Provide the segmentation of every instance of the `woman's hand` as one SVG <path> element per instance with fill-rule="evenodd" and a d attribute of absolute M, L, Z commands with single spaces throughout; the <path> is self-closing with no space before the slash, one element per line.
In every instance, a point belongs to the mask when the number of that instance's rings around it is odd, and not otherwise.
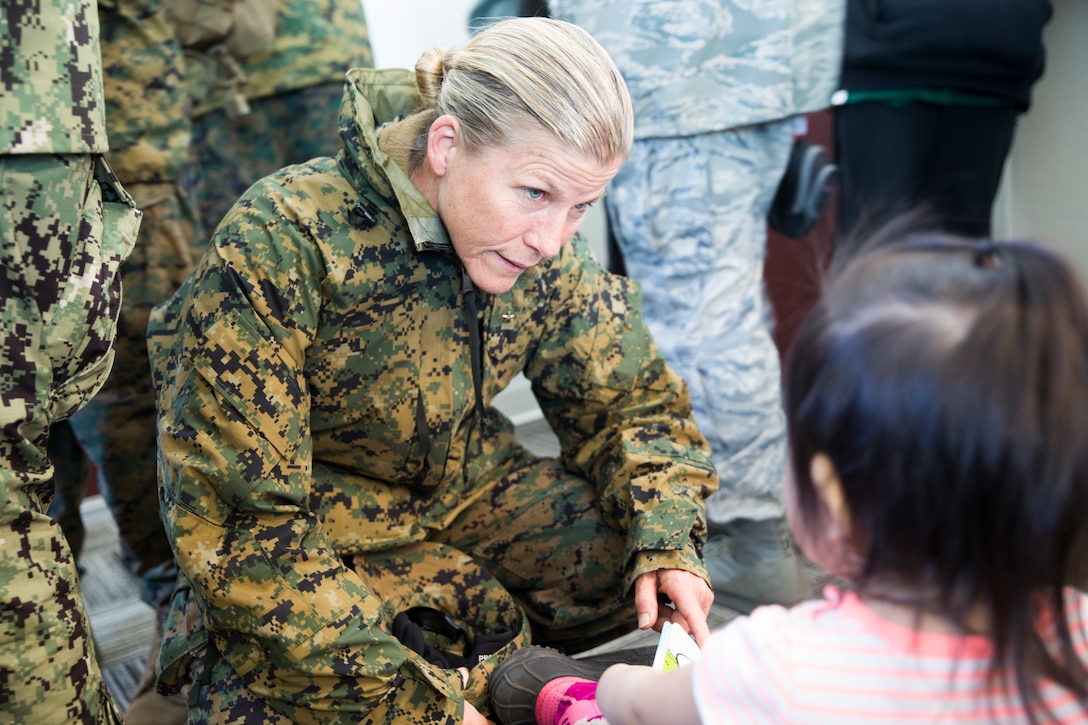
<path fill-rule="evenodd" d="M 465 701 L 464 725 L 494 725 L 494 723 L 486 718 L 471 704 Z"/>
<path fill-rule="evenodd" d="M 661 569 L 639 575 L 635 582 L 634 593 L 636 610 L 640 629 L 651 628 L 659 632 L 666 621 L 678 624 L 695 639 L 696 644 L 701 646 L 710 634 L 706 619 L 714 600 L 713 592 L 707 583 L 700 577 L 690 572 L 677 569 Z M 664 595 L 673 605 L 660 604 L 658 595 Z"/>
<path fill-rule="evenodd" d="M 463 721 L 464 725 L 496 725 L 486 718 L 470 703 L 466 701 L 464 709 L 464 717 Z M 456 669 L 461 674 L 463 687 L 467 686 L 470 674 L 468 668 L 464 667 L 460 667 Z"/>

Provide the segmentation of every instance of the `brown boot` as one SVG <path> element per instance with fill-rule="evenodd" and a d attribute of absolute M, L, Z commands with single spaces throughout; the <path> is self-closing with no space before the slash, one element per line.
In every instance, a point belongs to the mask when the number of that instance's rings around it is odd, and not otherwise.
<path fill-rule="evenodd" d="M 131 702 L 123 718 L 124 725 L 186 725 L 188 708 L 185 697 L 180 693 L 173 695 L 162 695 L 152 689 L 135 696 Z"/>
<path fill-rule="evenodd" d="M 156 627 L 155 637 L 152 643 L 143 674 L 123 719 L 124 725 L 186 725 L 188 708 L 186 699 L 182 694 L 168 695 L 159 694 L 156 690 L 156 666 L 161 638 L 161 627 Z"/>

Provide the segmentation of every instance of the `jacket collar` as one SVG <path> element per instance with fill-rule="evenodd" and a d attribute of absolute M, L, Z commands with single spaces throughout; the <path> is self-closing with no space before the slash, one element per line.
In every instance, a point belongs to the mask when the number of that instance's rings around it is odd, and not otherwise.
<path fill-rule="evenodd" d="M 421 127 L 431 117 L 431 111 L 417 111 L 421 103 L 412 72 L 404 69 L 379 70 L 356 68 L 348 71 L 345 96 L 340 113 L 340 134 L 344 144 L 341 160 L 342 169 L 353 185 L 363 193 L 370 189 L 395 202 L 406 219 L 417 251 L 454 251 L 447 232 L 437 213 L 411 181 L 408 175 L 409 155 L 412 143 Z"/>

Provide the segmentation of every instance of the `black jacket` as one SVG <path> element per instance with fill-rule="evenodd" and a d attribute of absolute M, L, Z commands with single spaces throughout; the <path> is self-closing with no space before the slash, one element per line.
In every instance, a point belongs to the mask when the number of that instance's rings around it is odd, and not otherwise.
<path fill-rule="evenodd" d="M 1050 0 L 848 0 L 841 87 L 847 90 L 883 90 L 901 88 L 948 89 L 1003 98 L 1023 109 L 1029 107 L 1031 86 L 1043 73 L 1045 56 L 1041 32 L 1053 13 Z"/>

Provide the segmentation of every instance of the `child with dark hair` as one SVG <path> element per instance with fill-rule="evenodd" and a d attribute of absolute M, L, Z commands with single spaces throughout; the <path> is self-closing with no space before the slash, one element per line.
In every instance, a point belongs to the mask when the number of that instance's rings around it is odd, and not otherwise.
<path fill-rule="evenodd" d="M 794 607 L 766 606 L 712 634 L 694 665 L 664 673 L 632 665 L 612 666 L 594 684 L 587 666 L 544 649 L 518 651 L 495 673 L 490 697 L 503 724 L 788 722 L 793 723 L 1088 723 L 1088 598 L 1083 594 L 1088 550 L 1088 310 L 1083 289 L 1064 261 L 1041 247 L 1021 242 L 987 243 L 890 227 L 832 274 L 820 300 L 797 333 L 784 372 L 784 398 L 791 447 L 787 510 L 796 541 L 813 561 L 852 585 Z"/>

